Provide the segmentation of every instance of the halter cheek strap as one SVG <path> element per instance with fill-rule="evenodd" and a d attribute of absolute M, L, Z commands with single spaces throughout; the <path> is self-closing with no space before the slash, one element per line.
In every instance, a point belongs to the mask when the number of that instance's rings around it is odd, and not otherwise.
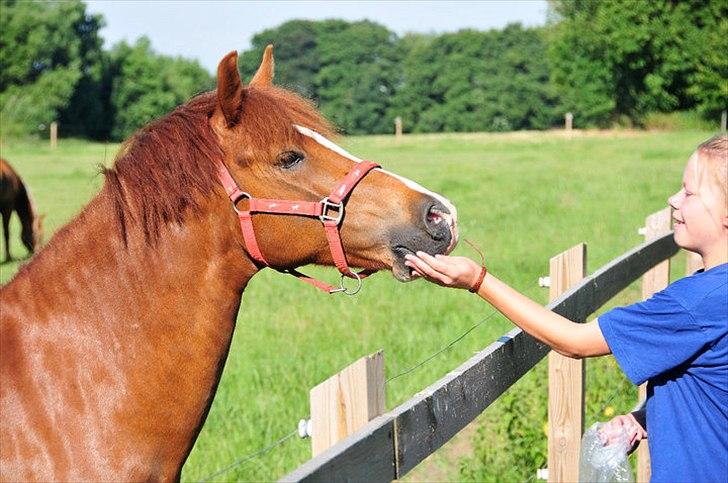
<path fill-rule="evenodd" d="M 339 226 L 344 214 L 344 201 L 358 183 L 379 164 L 367 161 L 360 162 L 339 182 L 330 195 L 317 202 L 254 198 L 248 193 L 241 190 L 221 160 L 218 164 L 218 177 L 233 205 L 233 209 L 237 213 L 247 252 L 255 261 L 264 266 L 270 266 L 264 257 L 257 242 L 251 216 L 256 213 L 263 213 L 317 217 L 323 224 L 333 260 L 335 265 L 342 275 L 340 286 L 335 287 L 307 276 L 294 269 L 282 270 L 329 293 L 341 292 L 351 294 L 358 292 L 361 287 L 361 280 L 373 272 L 366 270 L 359 272 L 353 272 L 348 265 L 341 240 Z M 358 286 L 352 291 L 348 291 L 343 284 L 343 277 L 356 278 Z M 247 198 L 250 204 L 247 210 L 238 210 L 238 203 Z"/>

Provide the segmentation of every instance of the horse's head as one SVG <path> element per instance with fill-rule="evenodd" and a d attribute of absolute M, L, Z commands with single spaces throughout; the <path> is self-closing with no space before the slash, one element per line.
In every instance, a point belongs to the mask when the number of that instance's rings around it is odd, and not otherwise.
<path fill-rule="evenodd" d="M 272 86 L 273 70 L 272 49 L 269 45 L 265 52 L 262 63 L 248 86 L 242 85 L 237 66 L 237 54 L 231 51 L 218 66 L 217 105 L 210 122 L 219 140 L 226 166 L 240 189 L 255 198 L 317 202 L 328 195 L 362 161 L 329 140 L 333 133 L 331 127 L 308 102 L 289 92 Z M 457 241 L 456 209 L 447 199 L 397 175 L 381 169 L 374 169 L 365 176 L 344 200 L 343 216 L 339 226 L 344 251 L 349 265 L 371 269 L 391 268 L 398 281 L 411 280 L 410 270 L 404 266 L 404 254 L 422 250 L 431 254 L 450 253 Z M 321 221 L 314 217 L 259 214 L 252 217 L 255 236 L 267 263 L 279 270 L 311 263 L 330 265 L 334 262 Z M 245 209 L 249 201 L 241 198 L 238 208 Z"/>

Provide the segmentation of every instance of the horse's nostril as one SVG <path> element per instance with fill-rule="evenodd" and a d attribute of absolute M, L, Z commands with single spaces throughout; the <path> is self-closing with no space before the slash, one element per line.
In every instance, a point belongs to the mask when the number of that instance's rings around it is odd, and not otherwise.
<path fill-rule="evenodd" d="M 448 224 L 446 221 L 450 211 L 440 203 L 436 202 L 428 205 L 426 210 L 424 219 L 426 230 L 434 239 L 439 240 L 445 237 L 449 230 Z"/>
<path fill-rule="evenodd" d="M 430 210 L 427 215 L 427 220 L 428 224 L 432 224 L 436 225 L 440 223 L 443 219 L 441 213 L 437 211 Z"/>

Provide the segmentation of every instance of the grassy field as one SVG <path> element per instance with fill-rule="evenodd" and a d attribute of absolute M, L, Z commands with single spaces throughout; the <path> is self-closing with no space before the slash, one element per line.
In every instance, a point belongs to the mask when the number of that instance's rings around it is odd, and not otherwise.
<path fill-rule="evenodd" d="M 666 206 L 666 198 L 679 187 L 683 165 L 697 144 L 709 136 L 709 132 L 616 132 L 578 133 L 569 139 L 558 133 L 411 135 L 400 141 L 383 136 L 346 138 L 340 142 L 356 155 L 373 160 L 450 198 L 460 210 L 461 234 L 483 248 L 490 271 L 542 303 L 547 299 L 547 290 L 537 288 L 537 277 L 548 274 L 548 258 L 582 241 L 588 242 L 589 273 L 642 241 L 637 231 L 647 215 Z M 459 365 L 512 327 L 506 319 L 492 315 L 492 308 L 469 293 L 446 290 L 421 281 L 402 285 L 386 272 L 366 280 L 363 291 L 355 297 L 327 296 L 289 277 L 265 270 L 252 281 L 245 293 L 230 354 L 209 418 L 183 471 L 182 480 L 200 480 L 244 456 L 257 451 L 294 430 L 299 420 L 308 416 L 308 390 L 364 354 L 384 349 L 386 377 L 392 377 L 417 364 L 487 317 L 491 317 L 461 341 L 419 369 L 386 385 L 387 407 L 392 408 Z M 456 452 L 438 454 L 430 464 L 439 478 L 452 480 L 525 479 L 544 465 L 545 384 L 543 363 L 483 415 Z M 40 211 L 46 214 L 46 232 L 48 236 L 76 214 L 104 182 L 97 166 L 111 163 L 117 146 L 62 139 L 58 150 L 50 151 L 46 144 L 3 142 L 1 155 L 11 162 L 31 187 Z M 606 419 L 609 412 L 627 412 L 635 402 L 633 392 L 610 358 L 589 365 L 587 423 Z M 310 442 L 294 438 L 264 455 L 236 467 L 215 480 L 274 480 L 309 458 Z M 15 257 L 26 254 L 18 239 L 19 227 L 14 221 L 11 247 Z M 0 282 L 6 283 L 17 270 L 17 262 L 0 266 Z M 632 287 L 611 303 L 625 303 L 639 297 Z M 315 269 L 324 279 L 336 280 L 335 270 Z M 477 256 L 463 242 L 455 253 Z M 411 479 L 427 479 L 428 474 L 417 473 Z"/>

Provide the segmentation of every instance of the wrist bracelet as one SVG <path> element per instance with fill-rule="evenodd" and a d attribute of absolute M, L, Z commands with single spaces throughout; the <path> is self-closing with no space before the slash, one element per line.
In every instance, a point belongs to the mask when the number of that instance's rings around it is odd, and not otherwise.
<path fill-rule="evenodd" d="M 485 276 L 487 272 L 485 265 L 482 265 L 480 273 L 478 278 L 471 288 L 469 288 L 469 292 L 473 293 L 477 293 L 479 290 L 483 282 Z"/>

